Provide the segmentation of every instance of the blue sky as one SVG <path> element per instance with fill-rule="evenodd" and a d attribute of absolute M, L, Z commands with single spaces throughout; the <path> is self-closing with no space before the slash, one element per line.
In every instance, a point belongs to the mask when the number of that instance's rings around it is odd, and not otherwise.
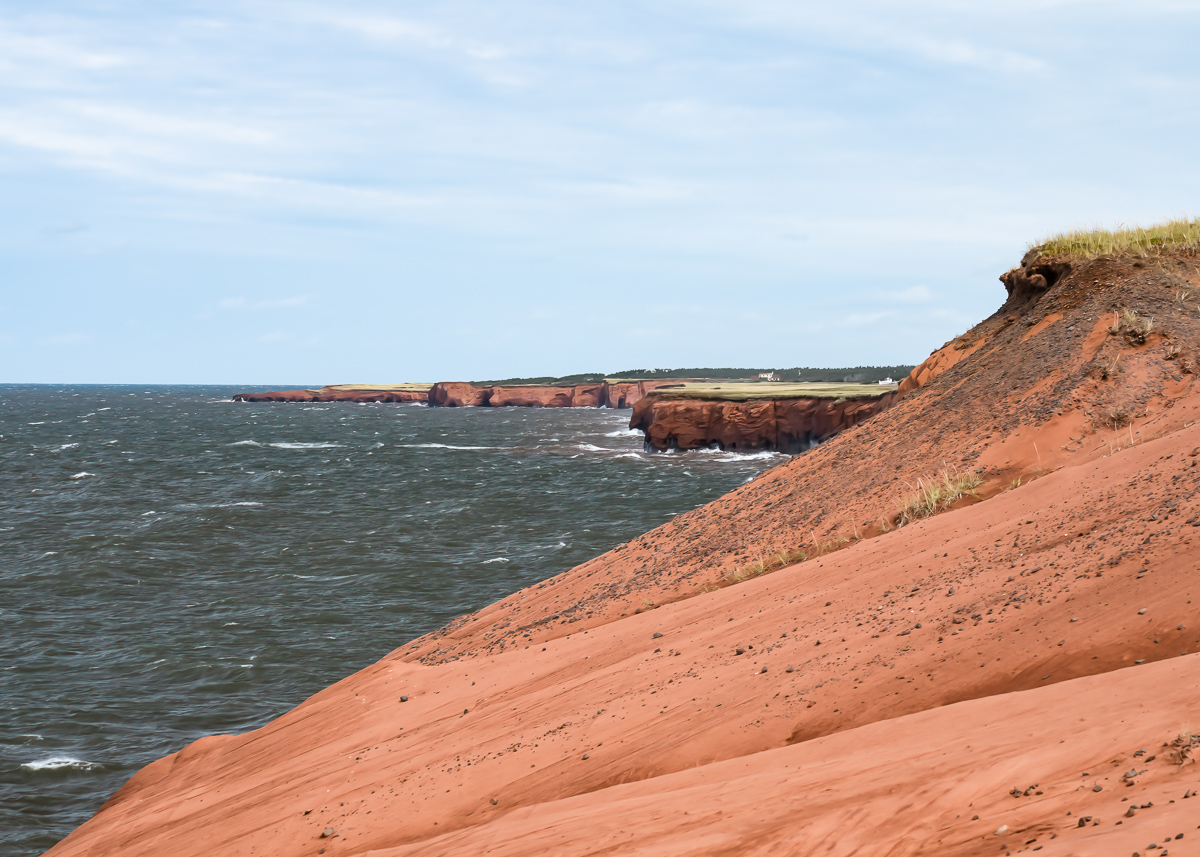
<path fill-rule="evenodd" d="M 0 382 L 309 384 L 481 378 L 694 365 L 782 366 L 913 363 L 997 308 L 1005 295 L 998 279 L 1036 238 L 1079 225 L 1149 222 L 1198 212 L 1200 2 L 798 2 L 711 0 L 574 4 L 536 0 L 407 2 L 0 2 Z"/>

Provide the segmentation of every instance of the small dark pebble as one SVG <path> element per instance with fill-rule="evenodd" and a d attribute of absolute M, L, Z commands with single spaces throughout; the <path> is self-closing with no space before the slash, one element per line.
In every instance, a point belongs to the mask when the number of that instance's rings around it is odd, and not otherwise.
<path fill-rule="evenodd" d="M 335 834 L 335 830 L 332 828 L 327 828 L 320 834 L 320 838 L 327 838 L 332 836 Z"/>
<path fill-rule="evenodd" d="M 760 673 L 766 673 L 768 670 L 768 668 L 765 664 L 761 669 Z"/>
<path fill-rule="evenodd" d="M 794 672 L 794 668 L 790 666 L 786 668 L 786 672 L 788 673 L 792 673 Z"/>
<path fill-rule="evenodd" d="M 400 700 L 403 704 L 403 702 L 407 702 L 409 698 L 407 695 L 400 696 Z"/>
<path fill-rule="evenodd" d="M 740 647 L 739 646 L 736 650 L 736 655 L 741 655 L 745 653 L 745 649 Z"/>
<path fill-rule="evenodd" d="M 494 797 L 490 800 L 491 805 L 496 806 L 494 805 L 498 805 L 498 799 Z"/>
<path fill-rule="evenodd" d="M 655 632 L 652 636 L 655 639 L 660 638 L 664 635 L 660 632 Z"/>
<path fill-rule="evenodd" d="M 1093 786 L 1093 792 L 1098 792 L 1102 791 L 1102 786 L 1098 783 Z"/>
<path fill-rule="evenodd" d="M 590 758 L 589 754 L 585 753 L 582 757 L 583 760 L 587 760 Z"/>

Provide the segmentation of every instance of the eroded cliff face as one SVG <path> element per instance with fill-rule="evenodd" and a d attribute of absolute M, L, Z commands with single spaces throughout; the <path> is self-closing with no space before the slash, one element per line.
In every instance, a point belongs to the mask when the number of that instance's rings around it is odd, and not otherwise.
<path fill-rule="evenodd" d="M 327 387 L 317 390 L 304 389 L 255 393 L 241 393 L 232 397 L 234 401 L 255 402 L 373 402 L 400 403 L 425 402 L 429 392 L 422 390 L 358 390 Z"/>
<path fill-rule="evenodd" d="M 431 406 L 458 407 L 466 406 L 479 407 L 599 407 L 622 408 L 632 407 L 652 390 L 668 386 L 678 385 L 678 381 L 663 380 L 591 384 L 561 387 L 555 386 L 498 386 L 484 387 L 458 382 L 439 382 L 430 389 L 428 401 Z"/>
<path fill-rule="evenodd" d="M 718 401 L 647 396 L 635 404 L 629 427 L 645 432 L 647 446 L 659 451 L 700 449 L 716 445 L 723 449 L 741 451 L 767 449 L 793 454 L 806 450 L 890 407 L 899 394 L 891 391 L 878 397 L 848 399 L 796 398 L 759 401 Z"/>
<path fill-rule="evenodd" d="M 637 855 L 976 855 L 1038 850 L 1047 855 L 1124 854 L 1192 847 L 1200 747 L 1189 728 L 1200 683 L 1195 533 L 1200 514 L 1200 261 L 1188 258 L 1139 265 L 1131 260 L 1095 260 L 1043 288 L 1015 289 L 1003 309 L 929 358 L 919 387 L 881 415 L 614 550 L 415 640 L 252 733 L 205 738 L 141 770 L 96 815 L 51 852 L 56 857 L 254 857 L 395 857 L 474 854 Z M 979 501 L 875 537 L 867 530 L 923 477 L 969 469 L 986 479 Z M 729 573 L 796 547 L 809 558 L 748 579 Z M 740 417 L 743 433 L 768 419 L 761 403 Z"/>

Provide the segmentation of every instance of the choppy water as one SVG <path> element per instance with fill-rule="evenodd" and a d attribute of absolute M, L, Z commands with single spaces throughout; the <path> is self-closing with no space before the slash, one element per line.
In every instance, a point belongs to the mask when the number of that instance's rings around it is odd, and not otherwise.
<path fill-rule="evenodd" d="M 784 457 L 710 452 L 647 456 L 639 434 L 627 431 L 628 410 L 431 409 L 415 405 L 231 404 L 232 387 L 9 387 L 0 390 L 0 855 L 38 855 L 83 822 L 137 769 L 203 735 L 252 729 L 413 638 L 535 581 L 561 572 L 739 485 Z"/>

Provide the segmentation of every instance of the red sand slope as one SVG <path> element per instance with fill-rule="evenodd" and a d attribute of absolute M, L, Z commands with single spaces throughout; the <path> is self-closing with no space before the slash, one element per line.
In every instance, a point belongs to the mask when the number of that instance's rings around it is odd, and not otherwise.
<path fill-rule="evenodd" d="M 1060 344 L 1058 368 L 1032 344 L 1065 322 L 1079 328 L 1094 300 L 1069 309 L 1069 276 L 1022 310 L 1064 312 L 1060 320 L 1041 315 L 1003 352 L 979 347 L 884 414 L 669 526 L 391 654 L 251 734 L 207 738 L 141 771 L 90 821 L 50 852 L 55 855 L 748 854 L 1069 854 L 1200 853 L 1200 805 L 1184 794 L 1200 788 L 1200 770 L 1168 745 L 1196 723 L 1200 662 L 1200 579 L 1196 574 L 1200 525 L 1200 399 L 1159 340 L 1132 344 L 1119 333 L 1096 335 L 1098 319 Z M 818 520 L 861 522 L 869 510 L 888 509 L 899 487 L 891 470 L 924 467 L 937 452 L 989 474 L 991 498 L 736 585 L 700 592 L 738 552 Z M 1029 472 L 1029 438 L 1060 438 L 1058 446 L 1038 444 L 1044 465 L 1062 468 L 1008 491 L 1013 473 Z M 1085 414 L 1124 398 L 1138 402 L 1134 424 L 1111 428 Z M 1181 309 L 1158 326 L 1190 348 L 1196 306 L 1168 298 Z M 1141 293 L 1125 281 L 1121 296 L 1150 301 L 1163 284 L 1151 276 Z M 1125 366 L 1104 380 L 1087 367 L 1113 356 Z M 844 503 L 814 509 L 806 491 L 827 502 L 840 491 Z M 979 386 L 993 393 L 973 406 L 966 392 Z M 1004 331 L 1006 309 L 985 323 Z M 662 607 L 636 609 L 649 593 Z"/>

